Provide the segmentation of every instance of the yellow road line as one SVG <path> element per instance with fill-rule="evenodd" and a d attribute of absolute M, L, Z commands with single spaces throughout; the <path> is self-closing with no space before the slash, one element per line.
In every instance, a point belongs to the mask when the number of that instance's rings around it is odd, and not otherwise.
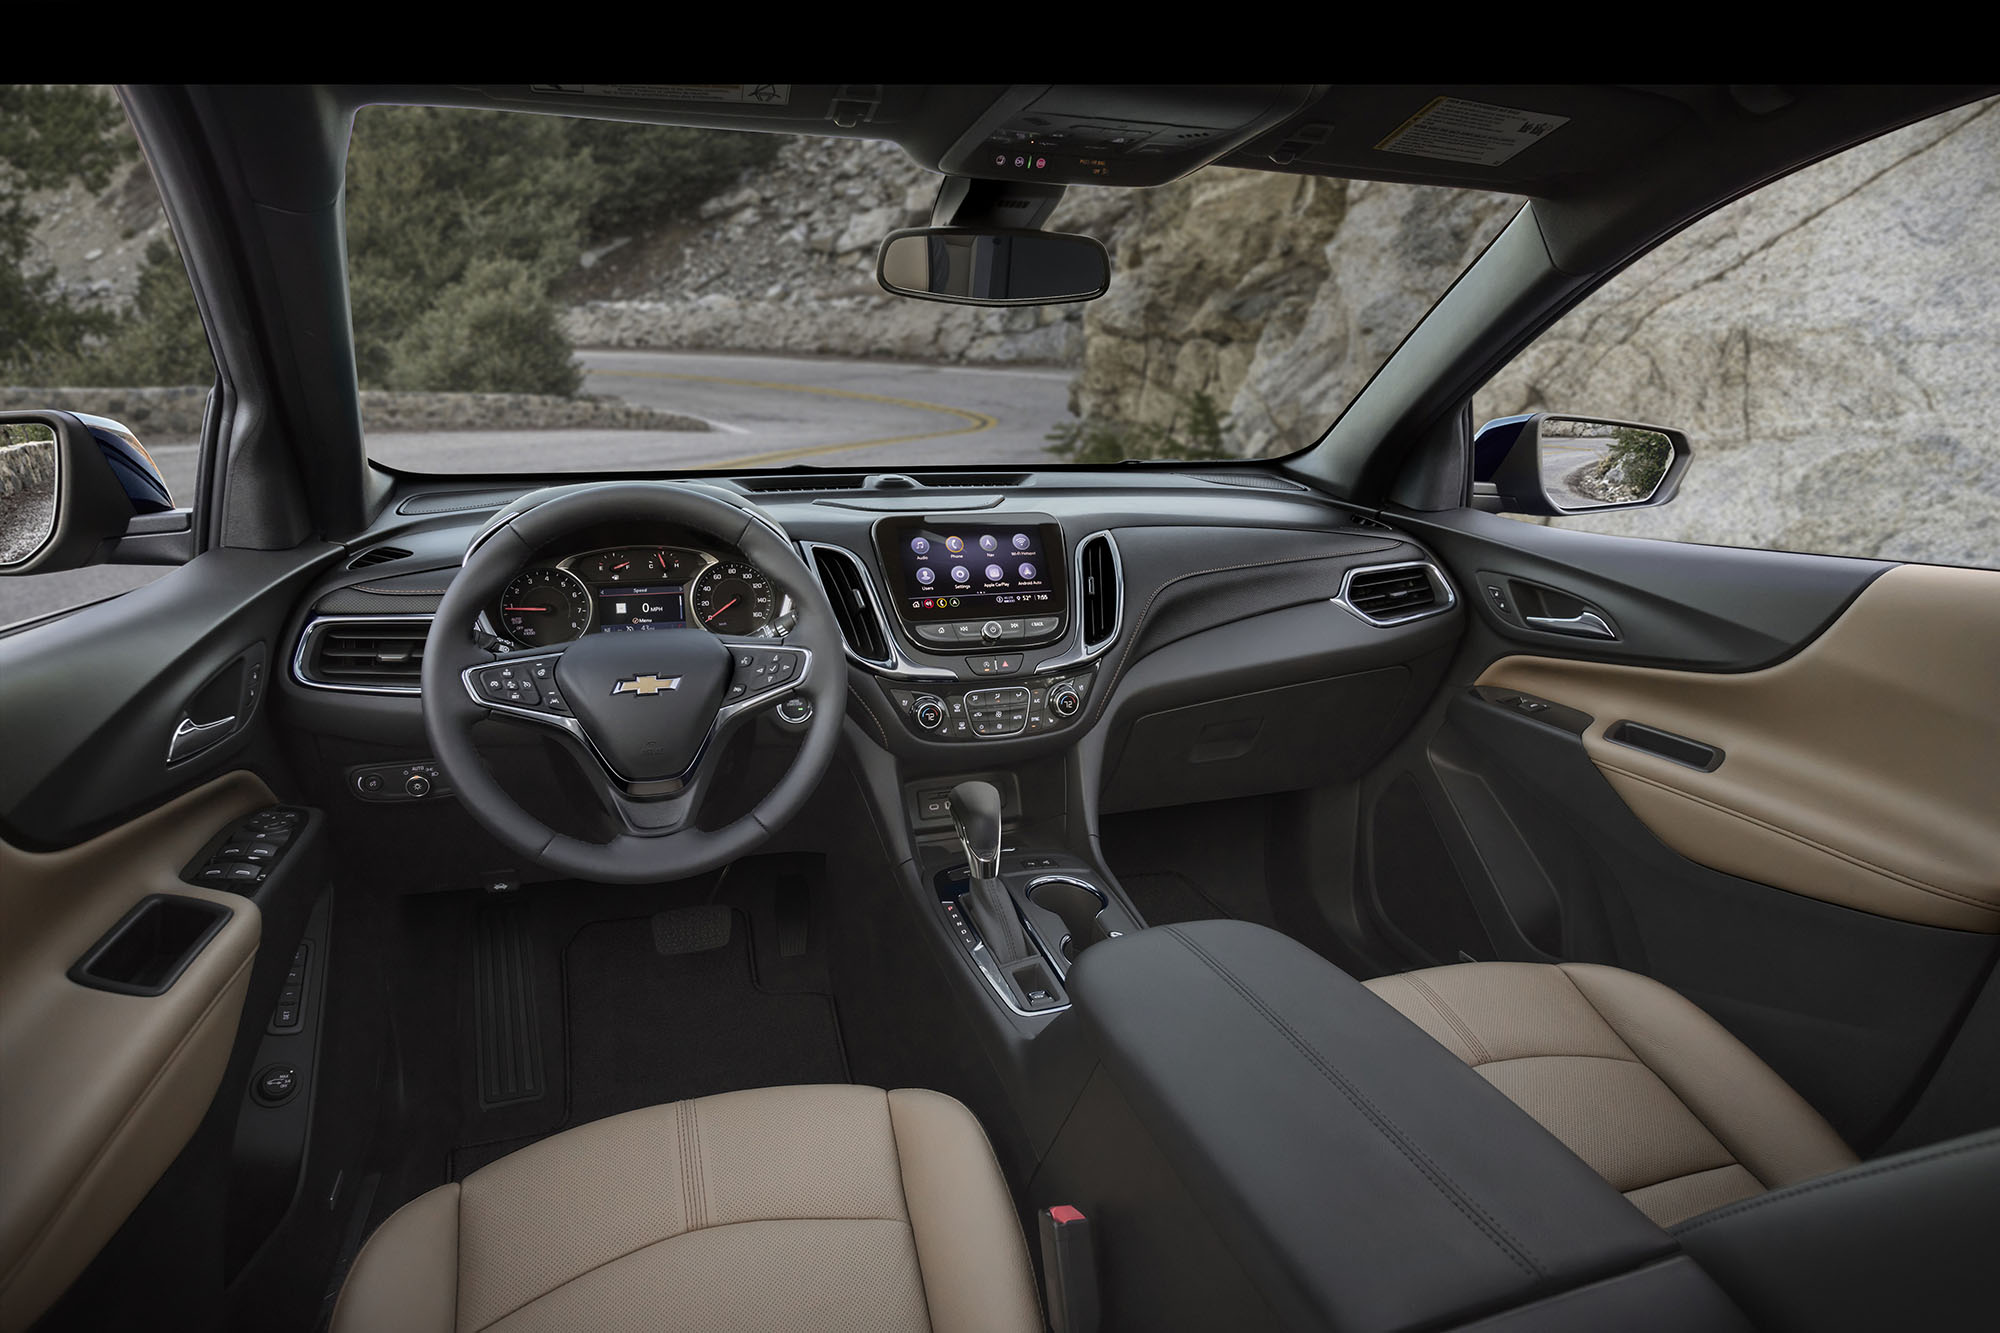
<path fill-rule="evenodd" d="M 668 372 L 625 370 L 591 370 L 591 375 L 692 381 L 811 394 L 865 401 L 956 416 L 972 424 L 954 429 L 826 445 L 804 446 L 785 450 L 679 465 L 689 470 L 772 464 L 853 450 L 976 433 L 996 427 L 998 418 L 975 411 L 915 400 L 829 387 Z"/>

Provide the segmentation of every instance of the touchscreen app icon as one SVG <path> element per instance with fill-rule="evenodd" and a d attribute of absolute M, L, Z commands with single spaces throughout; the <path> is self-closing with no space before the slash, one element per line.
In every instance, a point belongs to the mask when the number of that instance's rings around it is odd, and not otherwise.
<path fill-rule="evenodd" d="M 930 543 L 926 538 L 919 536 L 912 539 L 910 545 L 913 552 L 918 555 L 927 554 L 930 548 Z"/>
<path fill-rule="evenodd" d="M 986 578 L 990 581 L 998 581 L 1004 578 L 1004 568 L 996 563 L 987 565 L 985 570 Z"/>
<path fill-rule="evenodd" d="M 1015 533 L 1012 537 L 1012 544 L 1015 550 L 1024 551 L 1030 546 L 1030 537 L 1024 533 Z"/>
<path fill-rule="evenodd" d="M 949 552 L 955 555 L 963 552 L 965 548 L 964 540 L 960 536 L 953 535 L 946 538 L 946 547 Z"/>
<path fill-rule="evenodd" d="M 970 579 L 970 572 L 964 565 L 957 565 L 951 570 L 953 579 L 959 583 L 967 583 Z"/>
<path fill-rule="evenodd" d="M 996 550 L 998 545 L 997 538 L 990 534 L 984 534 L 979 539 L 979 544 L 982 550 L 990 553 Z"/>
<path fill-rule="evenodd" d="M 1036 575 L 1036 567 L 1031 563 L 1023 562 L 1018 567 L 1017 573 L 1022 580 L 1032 580 Z"/>
<path fill-rule="evenodd" d="M 933 583 L 937 577 L 934 570 L 927 566 L 917 568 L 916 575 L 918 582 L 927 586 Z"/>

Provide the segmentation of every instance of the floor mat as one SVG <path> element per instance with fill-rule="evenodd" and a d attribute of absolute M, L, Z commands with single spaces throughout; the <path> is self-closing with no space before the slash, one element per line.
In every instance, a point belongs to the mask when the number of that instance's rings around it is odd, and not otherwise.
<path fill-rule="evenodd" d="M 728 935 L 718 947 L 689 952 L 662 952 L 660 939 L 685 939 L 687 932 L 647 917 L 594 923 L 579 930 L 564 957 L 570 1089 L 568 1124 L 574 1125 L 640 1107 L 736 1089 L 796 1083 L 845 1082 L 849 1078 L 831 995 L 800 990 L 768 991 L 757 982 L 748 917 L 732 907 Z"/>

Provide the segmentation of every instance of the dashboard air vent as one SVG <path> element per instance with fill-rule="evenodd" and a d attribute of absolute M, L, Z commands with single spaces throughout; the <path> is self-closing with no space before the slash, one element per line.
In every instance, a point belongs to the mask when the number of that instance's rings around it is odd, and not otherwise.
<path fill-rule="evenodd" d="M 305 660 L 305 675 L 311 683 L 340 687 L 399 688 L 413 691 L 419 688 L 423 652 L 430 629 L 429 618 L 324 621 L 313 626 Z"/>
<path fill-rule="evenodd" d="M 790 493 L 863 489 L 868 480 L 867 474 L 785 474 L 766 476 L 739 476 L 732 479 L 740 489 L 753 493 Z"/>
<path fill-rule="evenodd" d="M 870 662 L 887 663 L 891 657 L 886 628 L 869 592 L 864 572 L 850 553 L 814 545 L 812 552 L 815 571 L 830 601 L 846 642 L 857 656 Z"/>
<path fill-rule="evenodd" d="M 1426 565 L 1413 563 L 1360 569 L 1350 572 L 1341 597 L 1356 614 L 1373 623 L 1387 625 L 1449 606 L 1450 593 Z"/>
<path fill-rule="evenodd" d="M 379 546 L 370 549 L 357 556 L 348 563 L 347 569 L 356 569 L 410 557 L 412 552 L 406 549 L 390 546 Z"/>
<path fill-rule="evenodd" d="M 1117 633 L 1121 611 L 1122 579 L 1115 549 L 1108 534 L 1098 533 L 1085 539 L 1078 556 L 1080 614 L 1084 650 L 1091 651 L 1109 642 Z"/>

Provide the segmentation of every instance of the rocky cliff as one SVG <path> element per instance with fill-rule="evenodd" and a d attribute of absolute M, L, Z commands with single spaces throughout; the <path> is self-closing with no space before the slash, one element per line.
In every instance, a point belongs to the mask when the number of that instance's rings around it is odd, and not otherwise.
<path fill-rule="evenodd" d="M 1535 410 L 1593 413 L 1679 427 L 1690 433 L 1696 454 L 1678 498 L 1664 507 L 1558 522 L 1612 533 L 1923 561 L 2000 565 L 2000 167 L 2000 98 L 1893 133 L 1765 188 L 1688 229 L 1599 290 L 1497 376 L 1474 400 L 1476 420 Z"/>

